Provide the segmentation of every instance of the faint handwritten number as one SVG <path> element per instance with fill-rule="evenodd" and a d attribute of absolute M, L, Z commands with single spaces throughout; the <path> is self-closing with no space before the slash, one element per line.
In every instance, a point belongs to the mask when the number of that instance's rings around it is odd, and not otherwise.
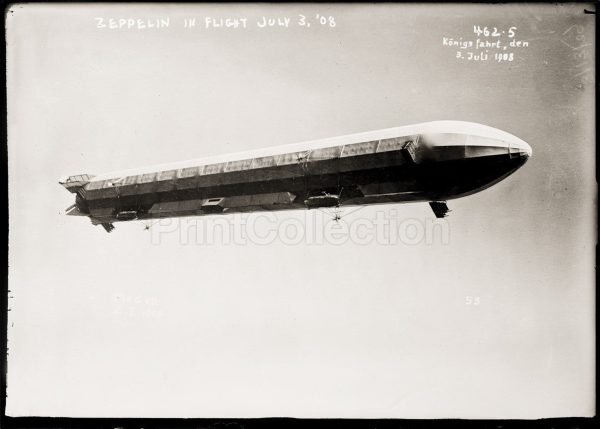
<path fill-rule="evenodd" d="M 301 26 L 305 26 L 307 25 L 306 18 L 304 15 L 300 14 L 299 17 L 299 25 Z"/>
<path fill-rule="evenodd" d="M 581 89 L 583 83 L 588 83 L 591 78 L 588 72 L 592 71 L 590 65 L 589 56 L 585 48 L 591 45 L 591 43 L 585 43 L 586 39 L 584 34 L 585 28 L 581 25 L 574 24 L 568 28 L 563 32 L 563 36 L 566 36 L 570 33 L 569 37 L 575 40 L 575 42 L 571 41 L 568 42 L 562 39 L 560 41 L 572 51 L 572 57 L 576 60 L 576 64 L 573 67 L 577 73 L 574 74 L 574 77 L 580 78 L 580 83 L 575 86 Z"/>
<path fill-rule="evenodd" d="M 480 303 L 481 301 L 479 296 L 466 296 L 465 299 L 465 305 L 472 305 L 476 306 L 480 305 Z"/>

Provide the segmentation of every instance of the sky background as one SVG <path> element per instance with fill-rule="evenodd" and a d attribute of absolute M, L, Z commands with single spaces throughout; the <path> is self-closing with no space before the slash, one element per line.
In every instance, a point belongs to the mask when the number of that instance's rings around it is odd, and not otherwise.
<path fill-rule="evenodd" d="M 594 273 L 596 186 L 594 175 L 594 22 L 581 5 L 146 5 L 16 5 L 7 12 L 8 135 L 10 240 L 9 249 L 8 414 L 50 416 L 261 417 L 529 418 L 594 415 Z M 75 199 L 56 182 L 65 175 L 111 171 L 442 119 L 479 122 L 512 133 L 531 144 L 534 156 L 514 175 L 481 193 L 449 202 L 448 242 L 287 244 L 278 239 L 271 244 L 182 243 L 179 234 L 162 234 L 158 245 L 140 223 L 118 224 L 110 235 L 84 218 L 64 216 L 64 211 Z M 443 36 L 474 41 L 473 25 L 516 29 L 516 39 L 529 41 L 529 47 L 515 50 L 514 62 L 457 60 L 456 49 L 441 45 Z M 378 211 L 424 222 L 433 216 L 427 203 L 362 208 L 344 219 L 375 219 Z M 116 30 L 96 28 L 96 18 L 170 18 L 168 29 Z M 184 17 L 248 17 L 249 29 L 183 29 Z M 290 16 L 291 27 L 258 29 L 253 22 L 263 16 Z M 319 212 L 278 212 L 278 221 L 315 219 Z M 319 26 L 314 15 L 334 16 L 336 27 Z M 308 17 L 311 28 L 295 26 L 300 13 Z"/>

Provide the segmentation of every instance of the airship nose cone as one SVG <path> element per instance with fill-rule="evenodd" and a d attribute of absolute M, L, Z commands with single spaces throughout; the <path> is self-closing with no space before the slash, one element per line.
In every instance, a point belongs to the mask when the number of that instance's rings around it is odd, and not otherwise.
<path fill-rule="evenodd" d="M 532 154 L 532 148 L 528 143 L 512 134 L 489 126 L 470 122 L 458 121 L 435 121 L 419 125 L 421 140 L 430 146 L 435 147 L 464 146 L 476 154 L 490 153 L 495 150 L 503 154 L 509 153 L 512 158 L 529 158 Z"/>
<path fill-rule="evenodd" d="M 522 157 L 529 158 L 532 154 L 532 149 L 530 145 L 521 139 L 516 138 L 511 140 L 509 144 L 509 151 L 511 155 L 516 154 L 520 155 Z"/>

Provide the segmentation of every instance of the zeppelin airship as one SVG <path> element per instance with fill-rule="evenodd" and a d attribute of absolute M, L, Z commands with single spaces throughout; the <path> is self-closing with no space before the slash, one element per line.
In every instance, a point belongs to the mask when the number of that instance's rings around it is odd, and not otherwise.
<path fill-rule="evenodd" d="M 479 192 L 499 182 L 520 168 L 532 154 L 532 149 L 526 142 L 509 133 L 481 124 L 458 121 L 436 121 L 420 124 L 386 129 L 226 155 L 96 175 L 81 174 L 68 177 L 58 182 L 75 196 L 75 203 L 66 210 L 67 215 L 88 216 L 92 223 L 110 232 L 117 222 L 187 216 L 222 215 L 243 212 L 325 208 L 393 203 L 428 202 L 436 217 L 445 217 L 449 211 L 446 201 Z"/>

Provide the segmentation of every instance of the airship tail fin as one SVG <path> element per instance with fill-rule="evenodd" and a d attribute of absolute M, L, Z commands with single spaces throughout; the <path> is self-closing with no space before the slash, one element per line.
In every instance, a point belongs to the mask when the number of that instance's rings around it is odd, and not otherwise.
<path fill-rule="evenodd" d="M 87 216 L 86 214 L 82 213 L 76 205 L 77 204 L 72 204 L 72 205 L 65 209 L 65 214 L 71 216 Z"/>

